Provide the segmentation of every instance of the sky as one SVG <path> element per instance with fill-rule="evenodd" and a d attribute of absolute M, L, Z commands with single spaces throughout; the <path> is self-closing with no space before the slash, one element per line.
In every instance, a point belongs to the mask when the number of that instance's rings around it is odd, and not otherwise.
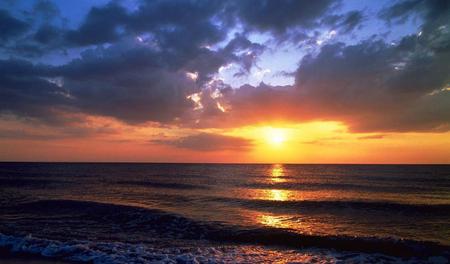
<path fill-rule="evenodd" d="M 0 161 L 76 161 L 274 163 L 450 163 L 450 1 L 444 0 L 365 1 L 353 0 L 245 0 L 241 1 L 189 0 L 146 1 L 142 0 L 16 0 L 0 1 Z"/>

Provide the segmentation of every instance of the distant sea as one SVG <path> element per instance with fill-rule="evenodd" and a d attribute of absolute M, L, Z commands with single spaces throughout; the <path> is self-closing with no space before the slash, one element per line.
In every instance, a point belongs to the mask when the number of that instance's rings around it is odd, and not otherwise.
<path fill-rule="evenodd" d="M 450 255 L 450 166 L 444 165 L 294 165 L 272 164 L 239 165 L 225 164 L 154 164 L 132 163 L 0 163 L 0 254 L 11 256 L 23 255 L 70 261 L 92 263 L 354 263 L 448 263 Z"/>

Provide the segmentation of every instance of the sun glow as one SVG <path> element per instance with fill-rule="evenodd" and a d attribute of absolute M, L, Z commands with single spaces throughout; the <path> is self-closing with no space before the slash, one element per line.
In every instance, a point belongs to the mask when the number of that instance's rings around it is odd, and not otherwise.
<path fill-rule="evenodd" d="M 375 163 L 410 162 L 424 160 L 434 162 L 439 152 L 439 159 L 448 163 L 448 148 L 442 146 L 449 146 L 450 140 L 450 133 L 431 133 L 426 136 L 419 133 L 359 133 L 350 131 L 345 123 L 334 121 L 316 121 L 300 123 L 285 123 L 281 122 L 263 123 L 252 126 L 245 126 L 232 128 L 214 129 L 204 129 L 202 132 L 242 138 L 248 140 L 250 145 L 242 151 L 228 151 L 217 152 L 217 156 L 211 155 L 202 155 L 201 158 L 210 157 L 212 162 L 221 161 L 233 162 L 237 161 L 242 162 L 281 163 L 349 163 L 353 162 L 360 163 L 368 163 L 368 161 Z M 416 141 L 430 149 L 426 152 L 416 152 L 414 147 L 409 145 L 411 141 Z M 279 182 L 287 181 L 287 177 L 276 177 L 276 175 L 281 174 L 283 170 L 274 166 L 272 178 Z M 163 132 L 172 136 L 173 138 L 180 137 L 185 133 L 194 133 L 188 130 L 179 131 L 175 133 Z M 404 150 L 401 156 L 391 150 L 397 147 Z M 193 160 L 197 161 L 198 156 L 192 155 Z M 157 133 L 147 129 L 146 133 Z M 139 137 L 145 138 L 147 134 L 143 134 Z"/>
<path fill-rule="evenodd" d="M 277 128 L 267 128 L 265 134 L 267 142 L 274 146 L 279 146 L 283 144 L 286 140 L 286 133 L 283 129 Z"/>

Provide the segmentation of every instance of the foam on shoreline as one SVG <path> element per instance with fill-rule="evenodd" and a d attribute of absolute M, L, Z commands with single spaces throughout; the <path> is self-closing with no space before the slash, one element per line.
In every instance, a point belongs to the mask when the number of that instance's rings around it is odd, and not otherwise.
<path fill-rule="evenodd" d="M 54 260 L 85 263 L 104 264 L 147 263 L 263 263 L 272 263 L 282 261 L 286 262 L 315 263 L 333 263 L 337 262 L 360 263 L 374 263 L 378 262 L 391 263 L 447 263 L 448 258 L 441 256 L 431 256 L 427 258 L 400 258 L 376 253 L 372 254 L 357 252 L 350 252 L 312 248 L 308 248 L 296 250 L 250 245 L 232 245 L 197 247 L 172 247 L 160 248 L 144 244 L 135 244 L 119 242 L 100 242 L 77 240 L 64 242 L 60 241 L 34 237 L 30 235 L 24 236 L 5 235 L 0 233 L 0 250 L 9 252 L 14 255 L 24 255 L 31 256 L 42 257 Z"/>

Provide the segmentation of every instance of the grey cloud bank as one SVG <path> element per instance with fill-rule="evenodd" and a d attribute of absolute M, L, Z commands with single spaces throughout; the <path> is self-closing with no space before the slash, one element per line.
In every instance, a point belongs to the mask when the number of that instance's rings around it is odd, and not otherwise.
<path fill-rule="evenodd" d="M 290 43 L 295 46 L 299 36 L 313 35 L 324 29 L 332 29 L 349 38 L 357 30 L 365 30 L 363 22 L 368 19 L 363 10 L 352 10 L 339 13 L 333 12 L 343 4 L 339 1 L 270 1 L 142 1 L 133 10 L 115 0 L 104 5 L 93 6 L 76 28 L 70 28 L 62 22 L 64 15 L 52 1 L 36 1 L 30 12 L 35 16 L 24 16 L 12 5 L 0 10 L 0 112 L 21 119 L 29 119 L 57 126 L 64 123 L 64 113 L 79 113 L 112 117 L 129 124 L 141 124 L 147 122 L 194 127 L 212 127 L 235 126 L 274 120 L 298 122 L 310 120 L 336 120 L 346 122 L 354 131 L 448 131 L 450 119 L 450 10 L 448 1 L 397 1 L 386 7 L 374 18 L 387 27 L 399 26 L 413 18 L 421 20 L 420 33 L 403 35 L 397 43 L 390 43 L 375 31 L 373 37 L 354 43 L 338 40 L 304 50 L 304 56 L 298 58 L 299 66 L 294 73 L 295 83 L 290 87 L 281 87 L 262 83 L 258 86 L 245 85 L 237 89 L 233 89 L 217 77 L 219 70 L 231 63 L 238 65 L 240 69 L 236 76 L 249 75 L 269 46 Z M 79 56 L 60 65 L 46 62 L 45 58 L 57 54 L 63 55 L 79 50 Z M 182 147 L 199 138 L 192 137 L 172 144 Z M 270 38 L 267 42 L 254 40 L 251 35 L 264 34 Z M 201 108 L 188 96 L 199 93 Z M 213 141 L 218 139 L 200 135 Z"/>

